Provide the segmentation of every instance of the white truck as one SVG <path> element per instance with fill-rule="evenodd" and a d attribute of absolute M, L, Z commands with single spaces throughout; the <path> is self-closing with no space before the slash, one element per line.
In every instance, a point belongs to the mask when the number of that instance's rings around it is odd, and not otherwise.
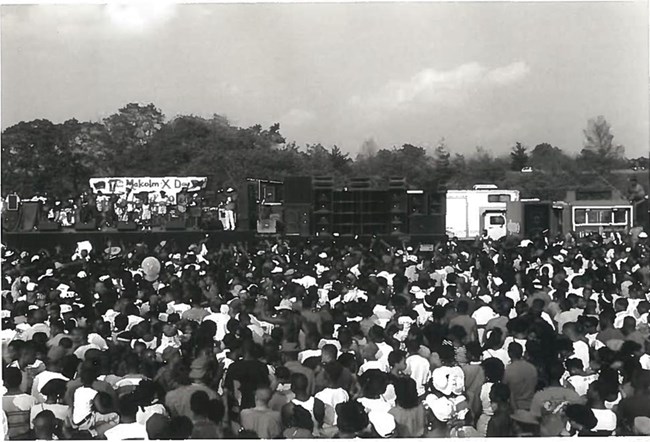
<path fill-rule="evenodd" d="M 482 185 L 475 185 L 472 190 L 448 190 L 446 194 L 446 229 L 448 237 L 456 237 L 460 240 L 469 240 L 481 236 L 485 233 L 492 239 L 499 239 L 507 234 L 507 225 L 506 214 L 508 202 L 519 200 L 519 191 L 498 189 L 495 185 L 486 184 Z"/>

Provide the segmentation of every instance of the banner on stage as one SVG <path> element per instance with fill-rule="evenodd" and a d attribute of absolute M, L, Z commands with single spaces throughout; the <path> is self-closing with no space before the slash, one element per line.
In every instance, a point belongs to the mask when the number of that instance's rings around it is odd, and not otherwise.
<path fill-rule="evenodd" d="M 94 193 L 111 194 L 121 195 L 126 193 L 126 189 L 129 188 L 135 193 L 145 192 L 156 193 L 163 191 L 168 195 L 176 196 L 185 186 L 189 192 L 194 192 L 205 188 L 207 184 L 207 177 L 177 177 L 172 176 L 168 177 L 114 177 L 90 178 L 90 187 Z"/>

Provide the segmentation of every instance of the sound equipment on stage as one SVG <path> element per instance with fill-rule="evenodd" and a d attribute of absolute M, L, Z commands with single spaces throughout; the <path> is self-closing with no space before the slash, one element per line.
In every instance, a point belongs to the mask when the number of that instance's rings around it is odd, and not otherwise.
<path fill-rule="evenodd" d="M 311 225 L 310 204 L 286 204 L 284 208 L 284 219 L 285 233 L 288 235 L 292 235 L 309 236 L 311 231 Z"/>
<path fill-rule="evenodd" d="M 56 222 L 47 221 L 43 221 L 38 224 L 37 229 L 39 231 L 59 231 L 61 230 L 61 226 L 60 224 Z"/>
<path fill-rule="evenodd" d="M 186 228 L 186 220 L 182 218 L 177 218 L 179 219 L 173 219 L 168 221 L 165 227 L 167 231 L 168 230 L 178 231 L 187 229 Z"/>
<path fill-rule="evenodd" d="M 134 231 L 138 228 L 135 222 L 124 222 L 120 221 L 117 225 L 117 230 L 120 231 Z"/>
<path fill-rule="evenodd" d="M 246 183 L 245 191 L 238 193 L 237 204 L 237 209 L 236 230 L 241 231 L 254 231 L 256 228 L 256 221 L 258 217 L 257 186 L 255 182 L 250 181 Z"/>
<path fill-rule="evenodd" d="M 523 232 L 526 237 L 531 237 L 548 229 L 550 229 L 551 219 L 551 203 L 534 203 L 526 202 L 523 206 L 524 215 Z"/>
<path fill-rule="evenodd" d="M 391 235 L 400 235 L 406 233 L 408 226 L 408 222 L 407 218 L 408 212 L 408 196 L 406 192 L 406 180 L 402 177 L 389 177 L 389 183 L 390 215 L 391 219 L 390 224 L 390 231 Z"/>
<path fill-rule="evenodd" d="M 258 220 L 257 225 L 257 232 L 263 234 L 273 234 L 277 233 L 277 219 L 265 219 L 263 220 Z"/>
<path fill-rule="evenodd" d="M 95 220 L 92 220 L 86 223 L 78 222 L 76 222 L 75 227 L 74 227 L 76 231 L 96 231 L 97 229 L 97 225 Z"/>
<path fill-rule="evenodd" d="M 423 215 L 415 214 L 409 216 L 409 235 L 445 235 L 445 218 L 444 214 L 430 215 Z"/>
<path fill-rule="evenodd" d="M 312 177 L 289 177 L 284 180 L 284 204 L 310 204 L 313 198 L 312 191 Z"/>
<path fill-rule="evenodd" d="M 366 177 L 357 177 L 355 178 L 350 178 L 349 183 L 350 190 L 351 189 L 369 189 L 371 186 L 370 179 Z"/>
<path fill-rule="evenodd" d="M 19 199 L 17 194 L 11 194 L 7 196 L 7 210 L 12 211 L 17 211 L 19 208 Z"/>
<path fill-rule="evenodd" d="M 313 201 L 314 207 L 312 226 L 313 225 L 316 236 L 331 236 L 333 223 L 333 178 L 320 176 L 313 179 L 314 199 Z"/>

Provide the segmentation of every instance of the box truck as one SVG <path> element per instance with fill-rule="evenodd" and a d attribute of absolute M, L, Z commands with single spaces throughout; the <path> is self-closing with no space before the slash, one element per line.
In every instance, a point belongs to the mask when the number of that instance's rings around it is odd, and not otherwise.
<path fill-rule="evenodd" d="M 476 185 L 470 190 L 448 190 L 446 194 L 446 222 L 447 236 L 456 237 L 461 240 L 470 240 L 485 234 L 493 239 L 500 239 L 507 234 L 506 212 L 508 202 L 519 201 L 519 190 L 503 190 L 494 185 Z"/>

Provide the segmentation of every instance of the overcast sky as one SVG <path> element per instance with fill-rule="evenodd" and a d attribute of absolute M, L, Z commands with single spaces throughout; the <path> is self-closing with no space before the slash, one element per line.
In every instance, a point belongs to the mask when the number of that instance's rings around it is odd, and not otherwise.
<path fill-rule="evenodd" d="M 58 123 L 70 118 L 98 121 L 130 102 L 155 103 L 169 119 L 182 113 L 209 116 L 217 112 L 241 126 L 279 122 L 284 136 L 301 144 L 318 142 L 356 153 L 364 139 L 373 137 L 382 148 L 409 143 L 433 147 L 443 136 L 452 151 L 466 153 L 478 145 L 503 153 L 518 140 L 530 146 L 546 141 L 571 152 L 580 151 L 587 119 L 603 114 L 612 125 L 616 141 L 625 146 L 629 157 L 649 154 L 648 2 L 618 3 L 554 3 L 476 3 L 284 5 L 185 5 L 148 7 L 86 6 L 2 6 L 2 129 L 23 120 L 46 118 Z"/>

